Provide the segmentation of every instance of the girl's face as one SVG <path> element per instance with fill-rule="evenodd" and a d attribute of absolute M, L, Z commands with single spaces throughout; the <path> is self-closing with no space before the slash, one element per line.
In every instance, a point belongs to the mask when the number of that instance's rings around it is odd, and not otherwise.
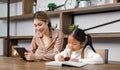
<path fill-rule="evenodd" d="M 82 49 L 83 43 L 80 42 L 73 37 L 71 36 L 69 36 L 68 39 L 68 45 L 70 50 L 72 51 L 76 51 L 80 49 L 81 47 Z"/>
<path fill-rule="evenodd" d="M 38 19 L 34 19 L 33 22 L 36 30 L 41 33 L 44 34 L 45 34 L 46 30 L 47 32 L 48 26 L 48 22 L 44 22 Z"/>

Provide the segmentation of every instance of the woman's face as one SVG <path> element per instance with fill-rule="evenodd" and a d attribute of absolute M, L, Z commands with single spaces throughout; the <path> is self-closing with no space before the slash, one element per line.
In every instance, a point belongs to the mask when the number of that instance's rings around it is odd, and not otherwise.
<path fill-rule="evenodd" d="M 70 50 L 72 51 L 76 51 L 80 49 L 81 47 L 82 49 L 83 43 L 80 42 L 73 37 L 71 36 L 69 36 L 68 39 L 68 45 Z"/>
<path fill-rule="evenodd" d="M 36 30 L 41 33 L 44 34 L 45 34 L 46 30 L 47 32 L 48 26 L 48 22 L 44 22 L 38 19 L 34 19 L 33 22 Z"/>

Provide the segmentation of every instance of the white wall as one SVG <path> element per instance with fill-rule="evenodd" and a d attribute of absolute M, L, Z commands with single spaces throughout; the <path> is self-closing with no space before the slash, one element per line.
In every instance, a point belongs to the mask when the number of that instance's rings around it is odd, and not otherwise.
<path fill-rule="evenodd" d="M 110 12 L 108 13 L 103 13 L 95 14 L 91 14 L 83 15 L 75 16 L 75 20 L 74 22 L 75 24 L 79 24 L 79 27 L 82 28 L 86 28 L 100 24 L 108 22 L 113 20 L 118 19 L 120 18 L 120 12 Z M 119 48 L 120 50 L 120 38 L 106 38 L 104 39 L 93 39 L 94 45 L 95 48 L 108 49 L 109 49 L 109 60 L 120 61 L 120 56 L 118 56 L 118 53 L 120 53 Z M 12 21 L 10 25 L 10 35 L 17 36 L 33 35 L 35 31 L 34 28 L 34 26 L 31 19 L 30 20 L 16 21 Z M 120 32 L 120 27 L 119 29 L 120 23 L 120 22 L 118 22 L 107 26 L 96 29 L 94 29 L 87 32 L 91 33 L 101 33 L 116 32 Z M 1 21 L 0 19 L 0 36 L 6 36 L 7 34 L 7 25 L 6 21 Z M 46 7 L 48 2 L 55 2 L 59 4 L 59 5 L 63 3 L 64 3 L 65 0 L 38 0 L 39 4 L 40 4 L 45 7 L 45 5 Z M 30 40 L 26 41 L 20 40 L 18 46 L 23 46 L 27 48 L 30 44 L 31 41 Z M 56 19 L 56 17 L 52 17 L 52 23 L 55 24 L 59 24 L 59 20 L 58 16 Z M 2 46 L 3 40 L 0 40 L 0 49 L 4 48 Z M 4 54 L 1 52 L 4 50 L 0 50 L 0 55 Z M 58 25 L 58 30 L 60 27 L 60 25 Z M 3 14 L 3 12 L 1 13 L 0 11 L 0 14 Z M 20 11 L 19 14 L 21 13 Z M 3 9 L 5 9 L 4 7 Z"/>
<path fill-rule="evenodd" d="M 26 20 L 18 21 L 16 25 L 16 35 L 19 36 L 33 35 L 35 32 L 34 24 L 33 23 L 32 19 L 28 20 Z"/>
<path fill-rule="evenodd" d="M 0 20 L 0 28 L 1 32 L 0 30 L 0 36 L 7 36 L 7 21 L 4 21 Z M 15 28 L 14 30 L 15 26 L 15 25 L 14 21 L 13 23 L 9 22 L 11 23 L 10 26 L 10 35 L 14 36 L 15 34 Z"/>
<path fill-rule="evenodd" d="M 3 55 L 3 39 L 0 39 L 0 55 Z"/>
<path fill-rule="evenodd" d="M 0 6 L 1 12 L 0 13 L 0 17 L 6 17 L 7 16 L 6 12 L 7 14 L 7 3 L 4 3 L 0 2 Z M 4 8 L 3 9 L 3 7 L 4 7 Z"/>
<path fill-rule="evenodd" d="M 60 29 L 60 21 L 59 17 L 51 17 L 51 25 L 54 29 L 56 26 L 57 24 L 57 28 L 55 28 L 61 30 Z"/>
<path fill-rule="evenodd" d="M 103 13 L 91 14 L 83 15 L 75 16 L 75 22 L 73 22 L 77 25 L 79 25 L 79 28 L 85 29 L 91 27 L 106 23 L 119 19 L 120 19 L 120 15 L 117 14 L 120 14 L 120 11 L 117 12 L 111 12 Z M 108 25 L 101 27 L 93 29 L 88 31 L 90 33 L 107 33 L 120 32 L 120 27 L 119 29 L 120 24 L 120 20 L 119 22 L 117 22 L 113 24 Z"/>

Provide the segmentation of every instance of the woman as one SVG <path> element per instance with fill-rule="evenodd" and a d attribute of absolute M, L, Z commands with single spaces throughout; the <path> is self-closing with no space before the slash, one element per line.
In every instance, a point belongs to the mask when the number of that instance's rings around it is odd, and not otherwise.
<path fill-rule="evenodd" d="M 33 37 L 30 47 L 28 48 L 28 52 L 25 53 L 25 56 L 26 60 L 30 60 L 28 61 L 35 60 L 46 60 L 44 61 L 50 60 L 54 60 L 54 55 L 61 51 L 63 47 L 63 39 L 64 41 L 63 33 L 61 31 L 55 30 L 51 27 L 51 22 L 49 17 L 46 13 L 42 11 L 39 11 L 35 13 L 33 17 L 33 22 L 36 30 L 37 30 L 34 36 Z"/>

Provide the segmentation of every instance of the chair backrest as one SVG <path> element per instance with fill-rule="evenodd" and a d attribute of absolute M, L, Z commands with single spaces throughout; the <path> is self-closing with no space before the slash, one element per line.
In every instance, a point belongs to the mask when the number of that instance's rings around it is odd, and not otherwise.
<path fill-rule="evenodd" d="M 108 64 L 108 49 L 96 49 L 96 53 L 99 53 L 102 57 L 104 59 L 104 63 L 107 64 Z"/>

